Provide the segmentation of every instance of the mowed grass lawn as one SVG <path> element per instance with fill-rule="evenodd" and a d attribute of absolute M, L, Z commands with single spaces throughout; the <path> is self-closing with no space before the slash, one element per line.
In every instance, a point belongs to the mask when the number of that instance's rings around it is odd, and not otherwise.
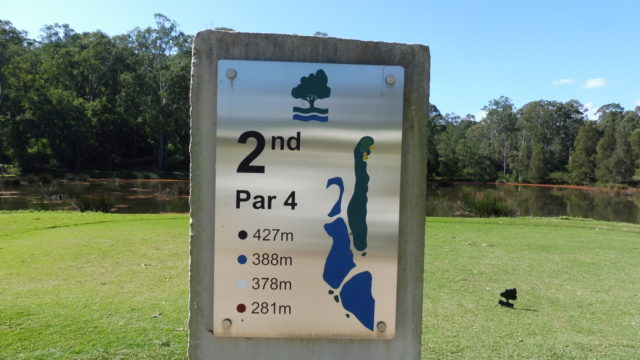
<path fill-rule="evenodd" d="M 640 359 L 640 226 L 584 220 L 526 218 L 498 219 L 427 218 L 427 228 L 423 352 L 426 359 Z M 515 310 L 497 306 L 500 292 L 513 287 L 519 292 Z"/>
<path fill-rule="evenodd" d="M 640 359 L 640 226 L 581 220 L 540 219 L 527 218 L 495 219 L 427 218 L 424 330 L 423 345 L 425 359 Z M 0 359 L 186 359 L 188 299 L 188 215 L 128 215 L 52 212 L 0 212 Z M 508 287 L 518 288 L 516 311 L 496 306 L 499 293 Z"/>
<path fill-rule="evenodd" d="M 0 359 L 184 359 L 186 352 L 188 307 L 188 215 L 123 215 L 92 213 L 51 212 L 0 212 Z"/>

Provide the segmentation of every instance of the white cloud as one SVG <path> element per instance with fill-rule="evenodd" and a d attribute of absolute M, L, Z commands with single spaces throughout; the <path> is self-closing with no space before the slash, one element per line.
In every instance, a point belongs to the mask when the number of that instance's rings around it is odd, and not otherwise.
<path fill-rule="evenodd" d="M 575 83 L 575 81 L 574 79 L 566 78 L 567 79 L 554 80 L 552 81 L 552 85 L 565 85 Z"/>
<path fill-rule="evenodd" d="M 593 79 L 588 79 L 585 83 L 584 88 L 588 89 L 602 87 L 605 83 L 605 79 L 603 78 L 595 78 Z"/>
<path fill-rule="evenodd" d="M 635 106 L 640 106 L 640 99 L 638 99 L 637 101 L 636 99 Z"/>

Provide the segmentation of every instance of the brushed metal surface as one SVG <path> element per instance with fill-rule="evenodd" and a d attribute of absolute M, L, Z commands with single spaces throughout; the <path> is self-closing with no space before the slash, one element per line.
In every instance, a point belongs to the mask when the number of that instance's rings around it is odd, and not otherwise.
<path fill-rule="evenodd" d="M 397 264 L 404 69 L 398 66 L 359 65 L 228 60 L 220 60 L 218 64 L 217 134 L 216 147 L 213 332 L 215 336 L 232 337 L 344 338 L 391 339 L 395 334 Z M 367 248 L 363 252 L 349 246 L 355 265 L 336 289 L 332 288 L 323 276 L 333 241 L 323 226 L 341 218 L 349 225 L 348 206 L 355 189 L 354 147 L 366 135 L 374 139 L 374 147 L 366 162 L 366 172 L 369 177 L 366 202 Z M 301 84 L 301 79 L 321 69 L 326 73 L 330 96 L 315 101 L 315 107 L 328 110 L 326 122 L 293 120 L 294 107 L 305 108 L 310 104 L 292 96 L 292 89 Z M 371 275 L 371 295 L 375 301 L 372 327 L 368 329 L 365 318 L 345 308 L 345 298 L 334 299 L 351 279 L 367 272 Z M 250 164 L 264 167 L 264 173 L 238 173 L 238 166 L 256 147 L 256 137 L 249 137 L 244 144 L 238 141 L 242 134 L 249 131 L 258 132 L 265 140 L 265 148 Z M 340 176 L 344 185 L 341 212 L 328 216 L 341 193 L 336 185 L 327 187 L 327 180 Z M 368 287 L 365 280 L 364 287 L 352 287 L 350 301 L 367 307 Z M 270 241 L 261 241 L 254 237 L 258 229 L 268 229 L 271 236 L 279 229 L 279 237 Z M 253 265 L 254 253 L 269 254 L 269 265 Z M 283 202 L 294 191 L 297 204 L 294 210 Z M 238 203 L 238 191 L 250 192 L 251 200 Z M 254 289 L 254 278 L 259 278 L 260 289 Z M 242 265 L 238 257 L 245 255 L 248 261 Z M 247 233 L 246 240 L 239 237 L 241 230 Z M 262 288 L 263 278 L 268 278 L 266 289 Z M 284 139 L 284 150 L 280 150 L 280 139 Z M 389 86 L 389 74 L 396 78 Z"/>

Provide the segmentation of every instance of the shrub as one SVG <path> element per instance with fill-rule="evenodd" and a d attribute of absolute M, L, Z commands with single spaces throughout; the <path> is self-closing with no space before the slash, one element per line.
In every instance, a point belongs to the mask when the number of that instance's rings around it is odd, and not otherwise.
<path fill-rule="evenodd" d="M 510 182 L 511 180 L 509 175 L 505 175 L 501 173 L 500 173 L 495 181 L 497 182 L 495 183 L 499 183 L 501 184 Z"/>
<path fill-rule="evenodd" d="M 136 172 L 130 171 L 125 171 L 117 175 L 120 177 L 118 178 L 127 179 L 138 179 L 138 176 Z"/>
<path fill-rule="evenodd" d="M 100 193 L 95 195 L 91 196 L 84 195 L 79 197 L 73 201 L 73 205 L 78 211 L 83 212 L 88 211 L 110 213 L 113 206 L 113 202 L 112 197 L 105 193 Z"/>
<path fill-rule="evenodd" d="M 21 171 L 20 170 L 16 165 L 12 164 L 1 164 L 0 162 L 0 175 L 7 176 L 7 175 L 12 176 L 16 176 L 20 175 Z"/>
<path fill-rule="evenodd" d="M 8 177 L 2 179 L 2 185 L 7 186 L 13 186 L 13 187 L 21 185 L 21 182 L 19 178 L 15 177 Z"/>
<path fill-rule="evenodd" d="M 33 174 L 27 174 L 23 176 L 23 179 L 26 183 L 31 184 L 35 184 L 39 183 L 40 180 L 37 175 Z"/>
<path fill-rule="evenodd" d="M 568 184 L 573 182 L 572 179 L 571 174 L 567 172 L 561 171 L 556 171 L 558 172 L 553 172 L 549 174 L 549 179 L 552 184 Z"/>
<path fill-rule="evenodd" d="M 46 185 L 51 184 L 53 180 L 53 176 L 51 174 L 45 173 L 41 173 L 43 174 L 38 175 L 39 182 L 44 185 Z"/>
<path fill-rule="evenodd" d="M 40 196 L 31 202 L 30 206 L 31 210 L 38 211 L 46 211 L 51 209 L 51 205 L 50 204 L 47 200 L 45 196 L 41 194 Z"/>
<path fill-rule="evenodd" d="M 154 179 L 158 179 L 160 178 L 158 174 L 151 172 L 143 172 L 139 178 L 141 178 L 147 180 Z"/>
<path fill-rule="evenodd" d="M 459 215 L 464 215 L 480 217 L 512 217 L 517 215 L 517 208 L 514 202 L 506 198 L 505 196 L 494 191 L 467 191 L 462 194 L 459 204 L 460 211 Z"/>

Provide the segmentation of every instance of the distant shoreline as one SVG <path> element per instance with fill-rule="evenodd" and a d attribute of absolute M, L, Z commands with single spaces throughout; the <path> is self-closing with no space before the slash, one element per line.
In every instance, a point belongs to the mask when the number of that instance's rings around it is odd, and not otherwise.
<path fill-rule="evenodd" d="M 630 192 L 635 192 L 639 189 L 630 186 L 624 189 L 618 188 L 618 189 L 606 187 L 589 186 L 579 185 L 574 185 L 542 184 L 521 183 L 509 182 L 484 182 L 462 181 L 453 181 L 452 183 L 456 185 L 485 185 L 508 186 L 519 186 L 540 187 L 561 188 L 568 189 L 572 189 L 594 191 L 621 192 L 619 191 Z"/>

